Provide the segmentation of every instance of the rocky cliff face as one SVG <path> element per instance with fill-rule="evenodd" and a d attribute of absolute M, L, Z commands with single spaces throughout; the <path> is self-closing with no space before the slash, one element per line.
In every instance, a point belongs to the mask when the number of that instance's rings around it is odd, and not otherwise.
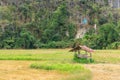
<path fill-rule="evenodd" d="M 78 39 L 78 38 L 82 38 L 84 35 L 89 29 L 90 28 L 84 28 L 86 27 L 80 28 L 80 25 L 77 29 L 77 33 L 75 38 Z"/>

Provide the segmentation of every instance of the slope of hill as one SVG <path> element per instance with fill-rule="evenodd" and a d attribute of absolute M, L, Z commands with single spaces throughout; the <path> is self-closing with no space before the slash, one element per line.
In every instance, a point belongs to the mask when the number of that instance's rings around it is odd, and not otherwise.
<path fill-rule="evenodd" d="M 1 32 L 0 34 L 1 42 L 0 48 L 33 48 L 36 46 L 42 46 L 47 43 L 47 44 L 52 41 L 56 41 L 54 42 L 61 41 L 68 41 L 75 38 L 80 38 L 84 37 L 84 34 L 91 29 L 96 30 L 96 28 L 98 28 L 103 24 L 107 23 L 112 22 L 116 24 L 117 23 L 119 19 L 119 14 L 114 11 L 114 14 L 113 11 L 114 9 L 111 9 L 107 3 L 106 2 L 102 3 L 102 4 L 93 0 L 46 0 L 0 0 L 0 28 Z M 94 25 L 97 24 L 97 26 L 95 29 Z"/>

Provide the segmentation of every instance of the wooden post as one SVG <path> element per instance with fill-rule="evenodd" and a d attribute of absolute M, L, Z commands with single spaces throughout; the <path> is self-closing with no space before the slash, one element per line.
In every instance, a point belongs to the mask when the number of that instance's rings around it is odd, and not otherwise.
<path fill-rule="evenodd" d="M 90 53 L 90 58 L 92 58 L 92 53 Z"/>
<path fill-rule="evenodd" d="M 88 51 L 85 51 L 87 55 L 88 55 L 87 52 Z"/>
<path fill-rule="evenodd" d="M 80 54 L 80 50 L 78 50 L 78 54 Z"/>
<path fill-rule="evenodd" d="M 76 55 L 76 51 L 75 49 L 75 53 Z"/>

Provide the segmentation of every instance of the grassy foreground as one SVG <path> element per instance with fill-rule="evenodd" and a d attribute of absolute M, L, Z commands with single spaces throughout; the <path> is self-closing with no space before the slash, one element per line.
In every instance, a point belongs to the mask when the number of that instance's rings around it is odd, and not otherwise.
<path fill-rule="evenodd" d="M 73 54 L 69 52 L 68 53 L 69 49 L 42 49 L 40 50 L 0 50 L 0 60 L 25 60 L 30 61 L 28 60 L 34 61 L 36 62 L 30 65 L 28 65 L 32 68 L 37 69 L 48 70 L 50 71 L 51 69 L 51 72 L 55 70 L 56 72 L 61 74 L 65 76 L 55 80 L 77 80 L 75 79 L 80 80 L 90 80 L 92 75 L 91 76 L 91 72 L 87 69 L 82 66 L 82 65 L 74 63 L 72 59 L 73 58 Z"/>
<path fill-rule="evenodd" d="M 56 71 L 59 73 L 60 71 L 60 73 L 65 75 L 66 76 L 56 80 L 62 80 L 60 79 L 65 80 L 91 80 L 91 76 L 92 76 L 90 71 L 82 66 L 82 64 L 79 64 L 73 61 L 73 57 L 74 53 L 69 52 L 69 49 L 41 49 L 39 50 L 0 50 L 0 60 L 25 60 L 29 61 L 29 60 L 34 61 L 36 62 L 28 66 L 32 67 L 30 68 L 46 70 L 51 71 L 51 72 L 55 70 Z M 118 50 L 96 50 L 93 54 L 94 63 L 120 63 L 120 51 Z"/>

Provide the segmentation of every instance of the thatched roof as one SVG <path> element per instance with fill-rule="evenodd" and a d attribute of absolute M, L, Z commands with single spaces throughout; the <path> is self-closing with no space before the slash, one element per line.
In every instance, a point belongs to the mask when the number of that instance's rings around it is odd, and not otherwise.
<path fill-rule="evenodd" d="M 79 45 L 70 50 L 70 52 L 76 51 L 78 50 L 82 50 L 92 53 L 90 52 L 94 52 L 94 50 L 84 45 L 85 46 Z"/>
<path fill-rule="evenodd" d="M 85 46 L 80 46 L 82 50 L 89 52 L 94 52 L 94 50 L 84 45 Z"/>

